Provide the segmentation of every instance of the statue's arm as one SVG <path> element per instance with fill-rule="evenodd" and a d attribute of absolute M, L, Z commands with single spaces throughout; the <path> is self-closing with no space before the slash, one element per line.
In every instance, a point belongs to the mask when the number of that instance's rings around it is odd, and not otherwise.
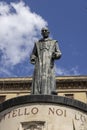
<path fill-rule="evenodd" d="M 62 54 L 59 48 L 58 42 L 56 41 L 55 40 L 54 49 L 55 47 L 53 54 L 53 58 L 55 59 L 59 59 L 60 58 Z"/>
<path fill-rule="evenodd" d="M 30 58 L 31 64 L 35 64 L 36 63 L 37 53 L 36 42 L 33 49 L 33 50 L 30 56 Z"/>

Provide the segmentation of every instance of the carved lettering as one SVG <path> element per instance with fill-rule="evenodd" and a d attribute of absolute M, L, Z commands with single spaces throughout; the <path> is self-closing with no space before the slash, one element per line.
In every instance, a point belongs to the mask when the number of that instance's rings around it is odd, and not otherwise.
<path fill-rule="evenodd" d="M 18 109 L 18 116 L 22 116 L 23 114 L 22 112 L 21 114 L 21 109 Z"/>
<path fill-rule="evenodd" d="M 87 121 L 87 119 L 84 115 L 80 114 L 75 114 L 75 120 L 85 122 Z"/>
<path fill-rule="evenodd" d="M 7 114 L 4 114 L 3 119 L 5 120 Z"/>
<path fill-rule="evenodd" d="M 58 109 L 53 108 L 49 108 L 48 115 L 55 115 L 53 114 L 60 116 L 64 115 L 62 116 L 66 117 L 66 110 Z"/>
<path fill-rule="evenodd" d="M 75 119 L 78 120 L 80 119 L 79 115 L 75 114 Z"/>
<path fill-rule="evenodd" d="M 15 108 L 12 112 L 12 117 L 16 117 L 17 115 L 17 110 Z"/>
<path fill-rule="evenodd" d="M 86 117 L 82 115 L 81 116 L 81 120 L 82 122 L 86 122 Z"/>
<path fill-rule="evenodd" d="M 66 117 L 66 110 L 64 110 L 64 117 Z"/>
<path fill-rule="evenodd" d="M 31 113 L 33 114 L 37 114 L 38 113 L 38 109 L 39 108 L 35 107 L 31 109 Z"/>
<path fill-rule="evenodd" d="M 10 111 L 9 112 L 4 114 L 0 116 L 0 123 L 2 120 L 6 120 L 12 118 L 16 118 L 17 116 L 17 118 L 21 116 L 31 116 L 32 115 L 33 116 L 39 113 L 39 115 L 41 111 L 42 113 L 42 111 L 42 110 L 44 110 L 45 109 L 41 109 L 40 111 L 39 109 L 41 108 L 37 107 L 21 107 L 23 108 L 12 109 L 14 110 Z M 69 114 L 67 109 L 67 112 L 66 109 L 63 109 L 59 107 L 48 107 L 48 109 L 47 109 L 44 111 L 43 111 L 43 113 L 44 112 L 48 112 L 43 114 L 48 114 L 48 116 L 53 117 L 51 116 L 64 117 L 69 118 Z M 72 119 L 76 119 L 75 120 L 80 122 L 85 123 L 87 122 L 87 117 L 83 114 L 79 112 L 76 113 L 76 114 L 72 116 Z"/>
<path fill-rule="evenodd" d="M 11 116 L 11 110 L 8 114 L 8 118 L 12 117 Z"/>
<path fill-rule="evenodd" d="M 29 115 L 30 113 L 30 111 L 29 113 L 26 107 L 24 110 L 24 115 Z"/>
<path fill-rule="evenodd" d="M 55 108 L 49 108 L 49 111 L 48 113 L 50 116 L 51 112 L 54 116 Z"/>
<path fill-rule="evenodd" d="M 56 113 L 58 116 L 62 116 L 63 114 L 63 110 L 59 109 L 58 110 L 57 108 Z"/>

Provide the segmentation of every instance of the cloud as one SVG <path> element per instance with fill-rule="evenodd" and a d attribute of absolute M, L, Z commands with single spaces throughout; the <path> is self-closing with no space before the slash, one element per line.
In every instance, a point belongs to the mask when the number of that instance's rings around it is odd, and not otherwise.
<path fill-rule="evenodd" d="M 31 51 L 31 49 L 35 40 L 36 40 L 40 33 L 40 29 L 45 26 L 47 26 L 47 22 L 39 15 L 33 12 L 31 12 L 30 8 L 27 6 L 22 2 L 16 3 L 12 3 L 8 4 L 4 2 L 0 2 L 0 66 L 3 65 L 6 67 L 10 66 L 14 66 L 24 61 L 29 55 Z"/>
<path fill-rule="evenodd" d="M 40 35 L 40 31 L 42 27 L 47 26 L 47 22 L 39 15 L 34 12 L 31 11 L 29 6 L 25 5 L 25 3 L 24 2 L 20 2 L 16 3 L 13 2 L 9 4 L 4 2 L 0 2 L 0 76 L 3 77 L 10 77 L 15 76 L 13 77 L 20 76 L 24 76 L 25 70 L 27 76 L 29 72 L 30 75 L 32 75 L 33 67 L 32 65 L 28 64 L 24 66 L 23 66 L 25 61 L 28 60 L 34 43 Z M 71 68 L 70 70 L 69 70 L 59 67 L 56 66 L 56 75 L 77 75 L 79 74 L 78 69 L 78 67 Z"/>
<path fill-rule="evenodd" d="M 8 69 L 2 66 L 1 68 L 0 66 L 0 76 L 2 77 L 6 76 L 4 77 L 12 77 L 12 76 L 16 77 L 16 75 L 8 70 Z"/>
<path fill-rule="evenodd" d="M 78 66 L 68 69 L 63 68 L 59 67 L 58 68 L 55 64 L 55 71 L 56 75 L 62 76 L 61 75 L 65 76 L 68 75 L 66 76 L 73 75 L 80 75 L 78 68 Z"/>

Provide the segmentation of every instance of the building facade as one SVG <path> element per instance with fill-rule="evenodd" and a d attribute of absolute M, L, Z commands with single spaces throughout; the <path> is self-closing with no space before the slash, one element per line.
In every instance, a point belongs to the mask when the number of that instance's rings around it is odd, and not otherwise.
<path fill-rule="evenodd" d="M 1 78 L 0 81 L 0 126 L 0 130 L 12 129 L 13 130 L 65 130 L 87 130 L 87 77 L 85 76 L 64 76 L 62 77 L 56 77 L 56 89 L 57 95 L 31 95 L 32 79 L 33 78 Z"/>
<path fill-rule="evenodd" d="M 87 103 L 87 76 L 62 76 L 60 77 L 56 77 L 56 89 L 58 96 L 61 96 L 70 98 L 78 100 L 82 102 Z M 30 95 L 31 91 L 32 82 L 32 78 L 30 77 L 26 77 L 24 78 L 0 78 L 0 103 L 2 103 L 4 101 L 12 98 L 21 96 L 26 95 Z"/>

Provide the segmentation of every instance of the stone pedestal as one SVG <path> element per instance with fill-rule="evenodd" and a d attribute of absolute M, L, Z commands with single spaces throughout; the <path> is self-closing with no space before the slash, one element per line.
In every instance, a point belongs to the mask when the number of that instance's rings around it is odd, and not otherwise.
<path fill-rule="evenodd" d="M 49 95 L 30 95 L 28 96 L 24 96 L 16 98 L 11 99 L 5 102 L 0 105 L 0 130 L 87 130 L 87 105 L 81 102 L 75 100 L 57 96 Z"/>

